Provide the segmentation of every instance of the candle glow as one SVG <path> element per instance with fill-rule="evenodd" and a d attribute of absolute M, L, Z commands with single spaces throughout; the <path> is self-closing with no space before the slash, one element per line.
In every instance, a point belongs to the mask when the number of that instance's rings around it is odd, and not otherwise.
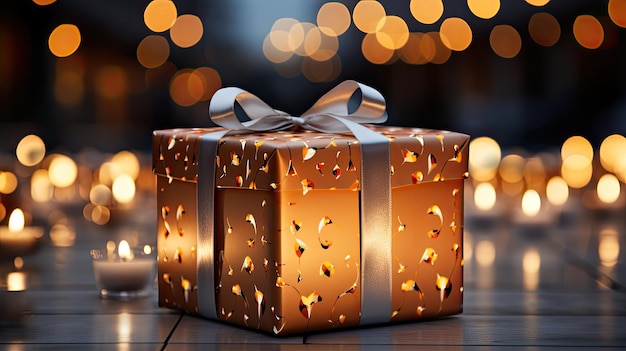
<path fill-rule="evenodd" d="M 21 232 L 24 228 L 25 220 L 23 211 L 18 208 L 14 210 L 10 216 L 9 221 L 8 227 L 10 232 L 15 233 Z"/>
<path fill-rule="evenodd" d="M 611 203 L 615 202 L 618 198 L 620 194 L 620 183 L 616 176 L 609 174 L 605 174 L 598 180 L 597 187 L 597 194 L 599 199 L 604 203 Z"/>
<path fill-rule="evenodd" d="M 527 216 L 532 217 L 538 214 L 541 209 L 541 200 L 539 195 L 536 191 L 531 189 L 526 191 L 523 196 L 522 201 L 522 209 L 523 213 Z"/>
<path fill-rule="evenodd" d="M 133 255 L 128 242 L 125 240 L 123 240 L 119 243 L 118 248 L 118 254 L 121 260 L 131 260 L 133 259 Z"/>

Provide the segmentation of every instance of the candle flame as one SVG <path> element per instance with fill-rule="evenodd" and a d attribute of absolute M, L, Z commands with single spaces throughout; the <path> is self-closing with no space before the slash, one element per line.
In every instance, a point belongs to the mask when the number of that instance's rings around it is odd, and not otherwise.
<path fill-rule="evenodd" d="M 133 256 L 128 243 L 126 240 L 121 240 L 118 246 L 118 254 L 121 260 L 132 260 Z"/>
<path fill-rule="evenodd" d="M 10 216 L 9 221 L 9 231 L 14 233 L 22 231 L 24 228 L 24 214 L 22 210 L 18 208 L 14 210 Z"/>

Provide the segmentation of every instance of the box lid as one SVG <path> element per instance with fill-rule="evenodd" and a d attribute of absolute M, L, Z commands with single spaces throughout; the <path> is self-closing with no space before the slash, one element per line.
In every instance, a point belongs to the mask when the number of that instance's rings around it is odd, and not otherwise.
<path fill-rule="evenodd" d="M 360 144 L 351 134 L 330 134 L 308 131 L 290 131 L 227 136 L 220 140 L 217 160 L 199 160 L 198 149 L 201 135 L 221 130 L 221 128 L 202 129 L 177 129 L 161 130 L 153 132 L 153 170 L 155 174 L 184 181 L 197 182 L 197 162 L 216 162 L 216 186 L 223 188 L 249 188 L 261 190 L 280 190 L 345 189 L 359 190 L 360 166 Z M 418 183 L 466 178 L 469 136 L 462 133 L 414 128 L 367 126 L 371 129 L 388 137 L 390 142 L 392 188 Z"/>

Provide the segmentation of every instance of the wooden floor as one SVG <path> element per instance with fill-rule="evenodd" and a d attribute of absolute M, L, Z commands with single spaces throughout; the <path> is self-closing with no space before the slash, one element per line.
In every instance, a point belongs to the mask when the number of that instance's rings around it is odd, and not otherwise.
<path fill-rule="evenodd" d="M 149 243 L 155 243 L 153 226 L 138 220 L 100 226 L 78 219 L 74 221 L 76 240 L 72 247 L 54 247 L 47 237 L 38 253 L 25 257 L 21 271 L 28 278 L 25 291 L 7 291 L 7 274 L 16 270 L 12 261 L 4 260 L 0 265 L 0 349 L 13 351 L 38 349 L 101 350 L 257 350 L 414 350 L 491 350 L 626 349 L 626 210 L 609 212 L 573 212 L 561 215 L 553 225 L 542 227 L 475 217 L 468 210 L 465 229 L 465 255 L 464 314 L 432 321 L 324 333 L 298 337 L 277 338 L 177 313 L 157 306 L 156 291 L 146 298 L 126 302 L 101 299 L 96 290 L 89 251 L 95 247 L 102 248 L 107 240 L 118 240 L 133 231 Z"/>

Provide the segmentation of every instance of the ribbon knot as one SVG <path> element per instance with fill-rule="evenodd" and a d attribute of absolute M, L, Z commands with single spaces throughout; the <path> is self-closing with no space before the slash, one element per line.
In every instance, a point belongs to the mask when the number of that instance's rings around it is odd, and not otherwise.
<path fill-rule="evenodd" d="M 290 117 L 289 117 L 295 128 L 300 129 L 304 129 L 306 124 L 306 123 L 305 119 L 301 117 L 292 116 Z"/>

